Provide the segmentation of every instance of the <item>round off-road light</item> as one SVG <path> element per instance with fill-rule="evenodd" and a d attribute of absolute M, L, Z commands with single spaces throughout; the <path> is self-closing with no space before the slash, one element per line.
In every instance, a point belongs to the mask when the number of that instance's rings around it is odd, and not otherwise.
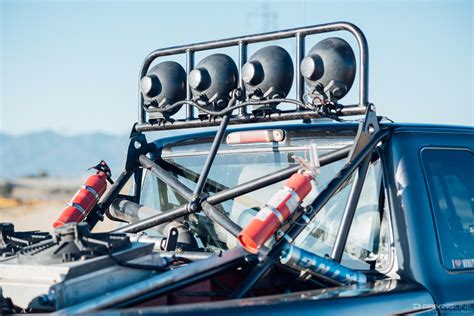
<path fill-rule="evenodd" d="M 242 78 L 246 89 L 247 99 L 252 100 L 260 100 L 280 98 L 285 98 L 290 90 L 292 85 L 294 72 L 292 59 L 286 50 L 278 46 L 268 46 L 258 50 L 255 54 L 252 55 L 246 64 L 242 67 Z M 274 110 L 277 104 L 275 103 L 262 106 L 255 106 L 253 111 L 270 111 Z"/>
<path fill-rule="evenodd" d="M 231 92 L 237 88 L 238 78 L 238 70 L 236 64 L 230 57 L 224 54 L 213 54 L 202 59 L 192 71 L 188 74 L 188 80 L 193 96 L 202 106 L 211 110 L 219 110 L 225 108 L 229 101 Z"/>
<path fill-rule="evenodd" d="M 318 95 L 327 100 L 336 102 L 345 96 L 349 91 L 354 81 L 356 70 L 356 63 L 354 53 L 349 44 L 341 38 L 333 37 L 321 41 L 311 48 L 308 54 L 301 62 L 301 74 L 305 79 L 309 94 L 314 95 Z"/>
<path fill-rule="evenodd" d="M 164 108 L 177 102 L 185 99 L 186 93 L 186 73 L 181 65 L 172 61 L 167 61 L 160 63 L 150 69 L 146 76 L 142 78 L 140 83 L 141 87 L 141 91 L 144 99 L 145 105 L 160 108 Z M 180 106 L 165 112 L 168 115 L 172 115 L 179 111 Z"/>

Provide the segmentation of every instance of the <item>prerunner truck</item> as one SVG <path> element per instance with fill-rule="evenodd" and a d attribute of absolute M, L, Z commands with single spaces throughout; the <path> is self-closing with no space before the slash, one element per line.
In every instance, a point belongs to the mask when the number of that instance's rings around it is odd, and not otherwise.
<path fill-rule="evenodd" d="M 362 31 L 350 23 L 340 22 L 156 50 L 146 57 L 140 71 L 139 121 L 132 127 L 124 170 L 115 178 L 103 160 L 57 219 L 52 218 L 54 232 L 18 232 L 12 223 L 0 223 L 0 306 L 3 313 L 36 312 L 118 314 L 252 314 L 273 315 L 326 314 L 371 314 L 474 313 L 474 131 L 473 127 L 399 124 L 377 115 L 368 95 L 368 46 Z M 358 62 L 350 44 L 338 37 L 325 38 L 308 50 L 304 46 L 314 35 L 343 30 L 353 35 L 358 45 Z M 257 50 L 247 59 L 247 51 L 255 45 L 282 39 L 295 39 L 294 61 L 287 51 L 274 43 Z M 195 52 L 234 47 L 238 53 L 236 61 L 227 55 L 216 52 L 195 63 Z M 359 99 L 356 105 L 341 104 L 358 74 Z M 104 219 L 120 222 L 116 230 L 105 233 L 93 232 L 96 224 Z M 169 58 L 182 54 L 186 57 L 185 67 Z M 186 118 L 174 117 L 182 107 Z M 295 82 L 295 97 L 289 94 Z"/>

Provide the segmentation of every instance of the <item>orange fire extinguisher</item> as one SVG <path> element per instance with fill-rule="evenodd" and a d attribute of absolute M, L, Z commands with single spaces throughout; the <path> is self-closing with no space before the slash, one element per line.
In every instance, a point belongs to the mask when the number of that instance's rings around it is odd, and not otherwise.
<path fill-rule="evenodd" d="M 316 190 L 316 178 L 319 174 L 320 170 L 320 165 L 316 145 L 311 143 L 310 150 L 311 161 L 309 162 L 299 157 L 292 157 L 303 167 L 299 171 L 291 176 L 286 182 L 283 188 L 277 192 L 269 202 L 261 209 L 244 229 L 239 233 L 238 238 L 241 245 L 248 251 L 252 253 L 257 254 L 262 245 L 278 230 L 302 203 L 304 198 L 311 192 L 313 188 Z"/>
<path fill-rule="evenodd" d="M 84 220 L 89 212 L 96 206 L 107 187 L 107 180 L 112 184 L 111 175 L 111 170 L 103 159 L 99 164 L 88 169 L 96 169 L 97 173 L 90 176 L 76 193 L 61 214 L 57 220 L 53 223 L 53 227 L 57 227 L 62 226 L 67 223 L 80 222 Z"/>
<path fill-rule="evenodd" d="M 284 188 L 278 191 L 275 195 L 255 216 L 252 220 L 238 235 L 238 239 L 242 246 L 248 251 L 256 254 L 258 250 L 283 224 L 297 208 L 312 189 L 314 179 L 310 173 L 306 172 L 299 172 L 292 175 L 285 184 Z"/>

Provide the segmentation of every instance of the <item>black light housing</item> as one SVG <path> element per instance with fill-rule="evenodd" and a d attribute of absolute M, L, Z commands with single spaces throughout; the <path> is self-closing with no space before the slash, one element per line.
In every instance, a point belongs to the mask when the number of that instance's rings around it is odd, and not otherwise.
<path fill-rule="evenodd" d="M 308 94 L 313 97 L 319 97 L 323 100 L 337 103 L 337 101 L 343 98 L 349 91 L 355 79 L 356 67 L 355 55 L 351 47 L 344 39 L 333 37 L 321 41 L 311 48 L 308 54 L 301 62 L 301 75 L 305 78 Z"/>
<path fill-rule="evenodd" d="M 145 106 L 149 108 L 160 108 L 162 109 L 177 102 L 185 99 L 186 95 L 186 73 L 182 66 L 178 63 L 173 61 L 165 61 L 151 68 L 145 77 L 142 78 L 140 84 Z M 158 112 L 153 112 L 152 116 L 156 119 L 163 118 L 167 118 L 179 111 L 180 107 L 176 107 L 162 113 Z"/>
<path fill-rule="evenodd" d="M 224 54 L 213 54 L 202 59 L 195 68 L 190 73 L 188 77 L 189 85 L 191 88 L 193 99 L 206 109 L 214 111 L 224 109 L 228 104 L 230 99 L 230 95 L 233 90 L 237 88 L 238 80 L 238 70 L 236 65 L 232 58 Z M 200 116 L 208 116 L 204 113 L 200 113 Z"/>
<path fill-rule="evenodd" d="M 242 77 L 246 91 L 247 99 L 251 101 L 254 100 L 265 100 L 279 98 L 285 98 L 289 92 L 293 81 L 294 71 L 292 59 L 288 52 L 284 49 L 278 46 L 267 46 L 257 51 L 242 68 Z M 276 108 L 276 103 L 259 106 L 254 106 L 254 115 L 263 112 L 273 112 Z"/>

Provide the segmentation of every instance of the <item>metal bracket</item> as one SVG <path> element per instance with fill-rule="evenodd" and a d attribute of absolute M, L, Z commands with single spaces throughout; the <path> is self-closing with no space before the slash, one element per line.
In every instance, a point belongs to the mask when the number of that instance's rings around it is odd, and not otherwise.
<path fill-rule="evenodd" d="M 148 153 L 150 146 L 147 142 L 145 135 L 140 132 L 136 131 L 136 124 L 133 125 L 130 137 L 125 164 L 125 168 L 110 189 L 104 195 L 101 200 L 96 206 L 87 216 L 86 221 L 89 225 L 90 229 L 92 230 L 98 221 L 102 221 L 105 213 L 108 218 L 113 220 L 113 216 L 109 213 L 108 209 L 112 202 L 117 196 L 132 175 L 139 167 L 139 156 Z"/>
<path fill-rule="evenodd" d="M 366 111 L 365 118 L 359 125 L 354 144 L 349 155 L 349 161 L 353 161 L 354 157 L 356 157 L 366 146 L 373 138 L 374 135 L 380 131 L 380 127 L 378 121 L 375 110 L 375 106 L 373 104 L 369 104 Z"/>
<path fill-rule="evenodd" d="M 113 185 L 114 183 L 114 181 L 112 179 L 112 175 L 110 167 L 107 164 L 104 160 L 102 160 L 95 166 L 93 166 L 87 169 L 88 170 L 94 169 L 97 170 L 97 174 L 99 174 L 101 172 L 105 173 L 106 177 L 107 177 L 107 181 L 109 181 L 109 183 Z"/>
<path fill-rule="evenodd" d="M 129 172 L 135 169 L 139 165 L 138 160 L 139 156 L 143 154 L 148 154 L 150 145 L 148 143 L 144 134 L 140 132 L 136 131 L 136 122 L 131 131 L 129 139 L 130 139 L 127 151 L 126 161 L 125 166 L 125 170 Z"/>
<path fill-rule="evenodd" d="M 312 278 L 312 274 L 308 271 L 311 271 L 308 269 L 303 269 L 305 270 L 301 270 L 299 276 L 297 278 L 298 282 L 299 281 L 305 282 Z"/>
<path fill-rule="evenodd" d="M 166 245 L 165 250 L 168 251 L 175 251 L 177 246 L 179 233 L 177 228 L 174 227 L 170 229 L 168 236 L 166 240 Z"/>

